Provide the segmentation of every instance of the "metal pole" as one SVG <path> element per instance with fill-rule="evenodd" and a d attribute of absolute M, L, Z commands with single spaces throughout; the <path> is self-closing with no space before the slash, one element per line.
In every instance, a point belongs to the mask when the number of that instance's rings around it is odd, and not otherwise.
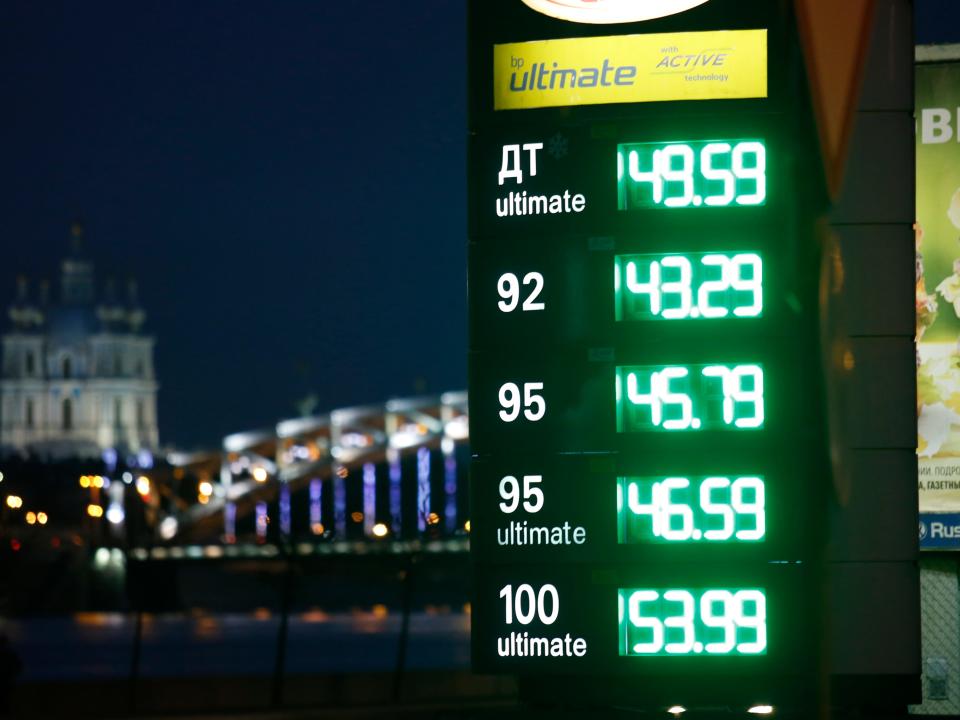
<path fill-rule="evenodd" d="M 402 694 L 402 684 L 405 666 L 409 633 L 409 624 L 414 576 L 414 567 L 417 562 L 417 557 L 414 553 L 408 561 L 406 568 L 402 572 L 402 588 L 401 627 L 398 642 L 397 659 L 395 672 L 393 697 L 395 702 L 399 702 Z"/>
<path fill-rule="evenodd" d="M 283 538 L 278 538 L 278 546 L 286 564 L 281 597 L 280 620 L 278 632 L 272 693 L 272 706 L 277 707 L 282 706 L 287 645 L 289 609 L 292 601 L 293 589 L 293 558 L 287 543 Z"/>

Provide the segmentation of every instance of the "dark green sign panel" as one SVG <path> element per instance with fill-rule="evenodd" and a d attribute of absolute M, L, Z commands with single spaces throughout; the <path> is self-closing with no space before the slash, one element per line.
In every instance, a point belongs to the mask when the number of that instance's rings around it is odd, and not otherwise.
<path fill-rule="evenodd" d="M 824 452 L 817 329 L 817 250 L 812 220 L 822 198 L 815 182 L 816 146 L 794 20 L 787 4 L 739 0 L 713 0 L 687 11 L 647 22 L 591 25 L 549 18 L 518 0 L 470 2 L 469 266 L 472 540 L 477 583 L 473 608 L 474 669 L 515 674 L 622 677 L 650 697 L 698 678 L 704 687 L 772 689 L 776 678 L 811 677 L 817 651 L 817 571 L 822 543 L 822 497 L 829 478 Z M 650 85 L 650 102 L 617 101 L 619 87 L 563 87 L 547 78 L 550 40 L 557 40 L 559 68 L 577 64 L 578 37 L 590 53 L 609 42 L 609 66 L 623 68 L 624 47 L 660 48 L 667 59 L 609 76 Z M 523 72 L 526 47 L 535 52 L 539 108 L 513 99 L 497 64 Z M 759 79 L 721 70 L 736 55 L 739 32 L 764 40 L 750 72 L 763 73 L 762 94 L 733 89 L 757 86 Z M 673 98 L 685 83 L 700 84 L 690 100 Z M 683 50 L 729 40 L 723 51 Z M 640 86 L 629 97 L 646 97 Z"/>

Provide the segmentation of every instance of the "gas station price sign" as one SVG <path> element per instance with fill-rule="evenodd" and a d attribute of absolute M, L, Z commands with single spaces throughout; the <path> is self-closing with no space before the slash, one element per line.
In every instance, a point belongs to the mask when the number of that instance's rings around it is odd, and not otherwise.
<path fill-rule="evenodd" d="M 754 476 L 733 477 L 719 476 L 693 478 L 677 476 L 658 478 L 618 477 L 617 491 L 618 542 L 624 544 L 639 543 L 691 543 L 762 542 L 766 535 L 765 478 Z"/>
<path fill-rule="evenodd" d="M 814 305 L 789 275 L 795 231 L 780 212 L 793 201 L 790 136 L 795 122 L 767 89 L 768 33 L 781 40 L 784 20 L 768 3 L 714 1 L 758 20 L 729 33 L 713 24 L 717 13 L 680 14 L 665 34 L 645 34 L 641 22 L 583 38 L 583 29 L 536 15 L 517 0 L 471 3 L 470 304 L 471 539 L 477 579 L 472 628 L 474 667 L 483 672 L 594 674 L 687 678 L 692 674 L 757 678 L 803 666 L 810 605 L 805 580 L 813 553 L 805 529 L 803 478 L 790 463 L 811 431 L 805 417 L 808 373 L 798 362 L 805 341 L 790 325 Z M 651 47 L 671 61 L 675 53 L 717 61 L 715 47 L 750 60 L 729 77 L 648 72 L 628 58 L 641 56 Z M 670 92 L 617 87 L 642 76 L 648 88 L 671 85 Z M 593 65 L 612 85 L 592 93 Z"/>
<path fill-rule="evenodd" d="M 634 255 L 619 255 L 615 257 L 614 288 L 616 321 L 752 318 L 762 317 L 763 309 L 763 260 L 758 254 L 750 252 L 715 252 L 709 253 Z"/>
<path fill-rule="evenodd" d="M 767 197 L 766 146 L 762 140 L 711 141 L 619 144 L 617 152 L 618 209 L 659 208 L 723 207 L 764 205 Z"/>
<path fill-rule="evenodd" d="M 627 588 L 618 591 L 618 610 L 620 637 L 620 654 L 624 656 L 705 654 L 711 656 L 765 654 L 767 647 L 766 594 L 763 588 L 739 589 L 704 588 L 700 589 L 645 589 Z"/>
<path fill-rule="evenodd" d="M 616 367 L 616 386 L 617 432 L 667 431 L 695 431 L 704 429 L 756 430 L 764 426 L 764 374 L 762 365 L 748 363 L 733 365 L 700 365 L 636 366 Z"/>

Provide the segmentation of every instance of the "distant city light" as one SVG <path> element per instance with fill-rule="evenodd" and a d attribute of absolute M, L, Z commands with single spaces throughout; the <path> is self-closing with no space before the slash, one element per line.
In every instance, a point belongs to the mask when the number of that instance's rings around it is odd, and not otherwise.
<path fill-rule="evenodd" d="M 154 464 L 154 459 L 152 453 L 145 449 L 141 449 L 137 455 L 137 463 L 140 468 L 147 469 L 151 469 Z"/>
<path fill-rule="evenodd" d="M 468 520 L 464 523 L 464 527 L 465 531 L 469 533 L 471 529 L 471 525 L 470 520 Z"/>
<path fill-rule="evenodd" d="M 427 518 L 427 525 L 435 525 L 439 523 L 440 519 L 438 514 L 432 511 Z"/>
<path fill-rule="evenodd" d="M 353 522 L 358 523 L 362 522 L 364 518 L 364 514 L 358 511 L 354 511 L 350 516 Z"/>
<path fill-rule="evenodd" d="M 0 482 L 2 482 L 4 478 L 4 474 L 1 470 L 0 472 Z"/>
<path fill-rule="evenodd" d="M 467 415 L 462 415 L 453 419 L 446 424 L 444 428 L 444 432 L 446 436 L 455 440 L 464 440 L 468 438 L 469 434 L 469 427 Z"/>
<path fill-rule="evenodd" d="M 139 476 L 136 481 L 136 487 L 137 491 L 141 496 L 145 497 L 149 495 L 151 490 L 151 483 L 149 479 L 145 476 Z"/>
<path fill-rule="evenodd" d="M 103 488 L 105 485 L 105 479 L 101 476 L 98 475 L 91 478 L 91 485 L 96 488 Z"/>
<path fill-rule="evenodd" d="M 91 484 L 91 477 L 84 475 L 79 478 L 79 483 L 80 487 L 85 488 L 89 488 Z"/>
<path fill-rule="evenodd" d="M 198 491 L 200 495 L 211 496 L 213 493 L 213 486 L 211 482 L 204 480 L 199 483 L 198 487 Z"/>
<path fill-rule="evenodd" d="M 324 533 L 325 529 L 323 524 L 318 522 L 311 524 L 311 532 L 316 535 L 321 535 Z"/>
<path fill-rule="evenodd" d="M 259 483 L 264 483 L 268 478 L 268 474 L 266 469 L 260 466 L 256 466 L 252 471 L 252 475 L 254 480 Z"/>
<path fill-rule="evenodd" d="M 118 503 L 112 503 L 108 508 L 106 515 L 107 520 L 112 524 L 117 525 L 122 524 L 125 518 L 125 513 L 122 506 Z"/>
<path fill-rule="evenodd" d="M 769 715 L 773 714 L 774 710 L 773 706 L 764 704 L 758 704 L 760 705 L 755 705 L 749 708 L 747 712 L 752 714 L 759 715 Z"/>
<path fill-rule="evenodd" d="M 97 549 L 94 555 L 94 562 L 97 567 L 102 568 L 107 566 L 111 559 L 111 554 L 108 548 L 101 547 Z"/>
<path fill-rule="evenodd" d="M 19 496 L 13 495 L 9 495 L 6 499 L 6 503 L 9 508 L 14 509 L 20 508 L 22 505 L 22 500 Z"/>
<path fill-rule="evenodd" d="M 372 529 L 372 533 L 375 537 L 379 538 L 383 538 L 387 535 L 389 531 L 387 527 L 384 523 L 376 523 Z"/>
<path fill-rule="evenodd" d="M 46 524 L 48 520 L 48 515 L 44 512 L 37 512 L 37 522 L 42 525 Z"/>
<path fill-rule="evenodd" d="M 91 517 L 95 518 L 99 518 L 103 516 L 104 512 L 103 508 L 99 505 L 93 504 L 89 504 L 87 507 L 87 514 Z"/>
<path fill-rule="evenodd" d="M 122 475 L 122 479 L 124 483 L 128 485 L 133 482 L 133 475 L 129 472 L 124 472 Z"/>
<path fill-rule="evenodd" d="M 178 522 L 176 518 L 172 517 L 167 517 L 159 524 L 159 531 L 160 535 L 163 540 L 169 540 L 173 538 L 177 531 L 178 527 Z"/>
<path fill-rule="evenodd" d="M 25 518 L 26 522 L 30 525 L 34 525 L 37 520 L 37 515 L 31 511 L 26 513 Z"/>
<path fill-rule="evenodd" d="M 681 705 L 674 705 L 667 709 L 667 712 L 673 715 L 680 715 L 686 712 L 686 708 Z"/>

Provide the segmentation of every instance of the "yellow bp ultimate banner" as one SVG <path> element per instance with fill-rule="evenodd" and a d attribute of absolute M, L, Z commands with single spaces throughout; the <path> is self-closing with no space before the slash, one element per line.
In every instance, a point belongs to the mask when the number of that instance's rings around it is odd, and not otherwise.
<path fill-rule="evenodd" d="M 750 98 L 767 98 L 767 30 L 737 30 L 561 39 L 494 45 L 494 109 L 504 110 L 593 104 Z"/>

